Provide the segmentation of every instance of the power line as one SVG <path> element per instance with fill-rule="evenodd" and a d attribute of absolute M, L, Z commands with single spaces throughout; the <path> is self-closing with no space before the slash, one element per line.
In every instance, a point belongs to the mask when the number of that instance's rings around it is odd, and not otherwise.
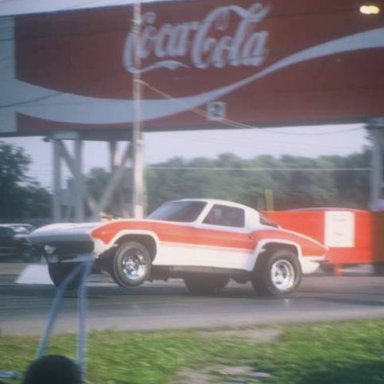
<path fill-rule="evenodd" d="M 276 171 L 283 172 L 295 172 L 299 171 L 310 172 L 370 172 L 371 168 L 364 167 L 360 168 L 359 167 L 351 168 L 317 168 L 297 167 L 293 168 L 277 167 L 266 167 L 262 168 L 254 167 L 248 168 L 250 167 L 200 167 L 190 166 L 186 165 L 185 167 L 163 166 L 146 166 L 147 169 L 170 171 L 175 170 L 181 170 L 186 171 L 190 170 L 194 171 L 198 171 L 202 170 L 207 171 L 231 171 L 254 172 L 272 172 Z"/>
<path fill-rule="evenodd" d="M 228 119 L 223 119 L 215 123 L 236 128 L 241 128 L 253 130 L 257 129 L 261 129 L 260 127 L 256 127 L 253 125 L 246 124 Z M 172 100 L 176 103 L 188 108 L 188 104 L 183 102 L 178 99 L 176 99 L 170 95 L 153 86 L 146 82 L 142 81 L 142 84 L 167 99 Z M 206 118 L 207 115 L 205 110 L 195 107 L 197 108 L 192 108 L 187 111 L 192 112 L 199 116 Z M 285 132 L 273 132 L 273 134 L 279 134 L 291 136 L 304 135 L 308 135 L 304 133 L 300 134 Z M 348 128 L 343 132 L 349 132 L 353 131 L 360 130 L 360 128 Z M 321 133 L 317 134 L 311 133 L 310 135 L 327 135 L 327 133 Z M 332 134 L 338 134 L 341 131 L 329 133 Z M 270 128 L 273 129 L 279 129 L 277 128 Z"/>

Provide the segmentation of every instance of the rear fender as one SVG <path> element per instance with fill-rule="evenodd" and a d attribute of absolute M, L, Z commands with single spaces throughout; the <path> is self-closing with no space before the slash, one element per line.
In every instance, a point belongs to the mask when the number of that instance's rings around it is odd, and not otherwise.
<path fill-rule="evenodd" d="M 265 255 L 269 254 L 275 250 L 284 248 L 290 250 L 296 254 L 301 265 L 302 261 L 302 254 L 301 247 L 297 243 L 289 241 L 278 239 L 264 239 L 258 243 L 253 256 L 250 260 L 247 270 L 252 272 L 256 268 L 259 262 Z"/>

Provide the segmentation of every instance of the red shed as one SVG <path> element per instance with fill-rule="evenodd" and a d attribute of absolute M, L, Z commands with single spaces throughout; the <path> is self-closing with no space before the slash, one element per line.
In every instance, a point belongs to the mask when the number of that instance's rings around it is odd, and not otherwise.
<path fill-rule="evenodd" d="M 265 212 L 266 216 L 283 227 L 309 236 L 317 240 L 329 248 L 328 259 L 329 265 L 337 274 L 341 265 L 364 264 L 384 265 L 384 213 L 380 213 L 346 208 L 315 208 L 313 209 L 305 209 L 282 211 L 269 211 Z"/>

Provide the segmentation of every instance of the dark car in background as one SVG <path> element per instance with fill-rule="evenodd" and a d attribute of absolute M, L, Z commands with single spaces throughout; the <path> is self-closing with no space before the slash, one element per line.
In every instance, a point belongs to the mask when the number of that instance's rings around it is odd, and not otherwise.
<path fill-rule="evenodd" d="M 27 237 L 34 229 L 33 225 L 27 224 L 0 224 L 0 260 L 15 260 L 32 261 L 34 258 L 34 254 L 33 249 L 30 243 L 28 242 Z"/>

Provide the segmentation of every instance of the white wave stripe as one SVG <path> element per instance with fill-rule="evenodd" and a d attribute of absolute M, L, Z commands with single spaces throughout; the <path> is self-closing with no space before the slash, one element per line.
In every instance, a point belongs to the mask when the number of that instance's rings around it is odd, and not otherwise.
<path fill-rule="evenodd" d="M 131 68 L 130 67 L 129 72 L 134 73 L 145 73 L 156 69 L 163 68 L 174 70 L 182 67 L 187 68 L 189 68 L 189 66 L 179 61 L 173 60 L 164 60 L 152 65 L 138 69 L 137 68 L 135 69 Z"/>
<path fill-rule="evenodd" d="M 242 8 L 242 7 L 234 5 L 223 7 L 219 10 L 222 12 L 226 12 L 231 11 L 235 13 L 241 17 L 245 19 L 253 16 L 254 18 L 254 13 L 252 12 L 259 11 L 263 11 L 256 15 L 258 19 L 261 19 L 268 14 L 271 8 L 271 6 L 264 6 L 259 3 L 255 3 L 250 9 L 250 10 Z"/>
<path fill-rule="evenodd" d="M 248 250 L 216 246 L 210 246 L 170 243 L 166 242 L 161 244 L 159 248 L 159 252 L 154 261 L 154 265 L 171 266 L 188 266 L 205 267 L 228 268 L 242 270 L 246 270 L 250 268 L 249 266 L 254 264 L 256 256 L 252 250 Z"/>
<path fill-rule="evenodd" d="M 368 49 L 384 48 L 384 27 L 344 37 L 303 50 L 279 61 L 261 71 L 235 83 L 226 86 L 193 96 L 175 99 L 155 99 L 142 101 L 142 115 L 146 121 L 172 115 L 183 112 L 219 98 L 259 79 L 290 66 L 311 60 L 336 54 Z M 28 95 L 29 99 L 49 97 L 43 101 L 13 106 L 2 110 L 2 113 L 22 113 L 37 118 L 59 122 L 83 124 L 110 124 L 129 123 L 133 121 L 132 100 L 99 98 L 79 96 L 74 94 L 63 93 L 50 97 L 52 91 L 45 88 L 34 86 L 24 82 L 17 81 L 17 95 Z"/>

